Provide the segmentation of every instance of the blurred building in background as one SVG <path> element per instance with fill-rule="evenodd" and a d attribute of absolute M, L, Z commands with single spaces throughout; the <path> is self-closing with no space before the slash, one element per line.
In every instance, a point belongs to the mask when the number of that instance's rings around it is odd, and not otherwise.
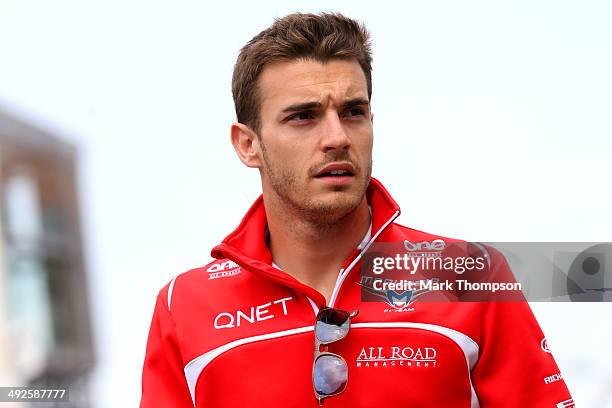
<path fill-rule="evenodd" d="M 70 390 L 70 402 L 56 406 L 69 407 L 89 407 L 88 379 L 94 364 L 94 360 L 81 231 L 76 185 L 76 149 L 58 138 L 0 110 L 0 364 L 0 386 L 63 386 Z"/>

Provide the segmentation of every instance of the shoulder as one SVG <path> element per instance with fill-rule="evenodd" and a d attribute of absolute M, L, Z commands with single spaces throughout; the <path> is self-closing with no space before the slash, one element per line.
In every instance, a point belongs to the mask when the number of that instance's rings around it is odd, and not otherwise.
<path fill-rule="evenodd" d="M 391 229 L 390 233 L 394 239 L 399 239 L 422 242 L 423 241 L 431 242 L 435 240 L 441 240 L 447 243 L 452 242 L 466 242 L 462 240 L 455 238 L 447 237 L 418 230 L 394 222 Z"/>
<path fill-rule="evenodd" d="M 202 296 L 209 298 L 213 295 L 222 293 L 229 282 L 226 278 L 233 277 L 242 273 L 242 268 L 231 260 L 225 259 L 215 259 L 204 265 L 190 269 L 174 276 L 160 291 L 159 295 L 170 311 L 178 298 L 196 298 Z"/>
<path fill-rule="evenodd" d="M 501 252 L 490 245 L 477 242 L 470 242 L 457 238 L 443 236 L 422 231 L 407 227 L 398 223 L 393 223 L 389 234 L 385 239 L 389 242 L 398 242 L 402 241 L 405 245 L 409 245 L 417 249 L 425 249 L 430 246 L 436 249 L 436 243 L 438 249 L 447 248 L 451 248 L 474 255 L 480 254 L 489 260 L 489 267 L 493 260 L 498 264 L 505 264 L 506 260 Z"/>

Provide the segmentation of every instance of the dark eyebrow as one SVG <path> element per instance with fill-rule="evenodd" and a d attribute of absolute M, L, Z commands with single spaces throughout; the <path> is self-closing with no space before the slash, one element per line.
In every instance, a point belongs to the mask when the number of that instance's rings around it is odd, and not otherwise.
<path fill-rule="evenodd" d="M 291 105 L 287 107 L 282 110 L 283 113 L 296 112 L 318 108 L 322 107 L 320 102 L 306 102 L 304 103 L 300 103 Z M 343 108 L 348 108 L 365 105 L 369 105 L 369 101 L 367 99 L 359 98 L 349 100 L 344 103 Z"/>
<path fill-rule="evenodd" d="M 369 101 L 366 99 L 360 98 L 356 98 L 358 99 L 353 99 L 349 100 L 344 103 L 344 108 L 349 108 L 357 106 L 361 106 L 364 105 L 369 106 Z"/>
<path fill-rule="evenodd" d="M 307 102 L 305 103 L 300 103 L 288 106 L 289 107 L 284 108 L 282 112 L 284 113 L 291 112 L 295 112 L 317 108 L 321 107 L 321 103 L 317 102 Z"/>

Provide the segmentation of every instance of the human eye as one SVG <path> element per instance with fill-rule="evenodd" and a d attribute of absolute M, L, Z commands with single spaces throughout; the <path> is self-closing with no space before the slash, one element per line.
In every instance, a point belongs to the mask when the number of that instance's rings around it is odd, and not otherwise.
<path fill-rule="evenodd" d="M 366 111 L 367 110 L 362 107 L 351 107 L 344 112 L 344 116 L 349 118 L 353 117 L 357 117 L 364 116 L 366 115 Z"/>
<path fill-rule="evenodd" d="M 295 113 L 287 117 L 286 121 L 299 122 L 304 122 L 315 118 L 313 112 L 309 111 L 301 111 L 296 113 Z"/>

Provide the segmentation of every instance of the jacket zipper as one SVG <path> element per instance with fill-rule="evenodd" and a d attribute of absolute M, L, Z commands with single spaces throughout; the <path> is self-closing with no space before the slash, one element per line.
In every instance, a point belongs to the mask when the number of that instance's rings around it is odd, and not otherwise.
<path fill-rule="evenodd" d="M 390 218 L 372 237 L 359 253 L 353 260 L 346 269 L 341 269 L 332 292 L 328 307 L 333 308 L 340 290 L 346 278 L 365 253 L 382 232 L 399 216 L 400 211 L 398 209 Z M 311 305 L 316 316 L 320 310 L 312 299 L 305 295 L 305 296 Z"/>

